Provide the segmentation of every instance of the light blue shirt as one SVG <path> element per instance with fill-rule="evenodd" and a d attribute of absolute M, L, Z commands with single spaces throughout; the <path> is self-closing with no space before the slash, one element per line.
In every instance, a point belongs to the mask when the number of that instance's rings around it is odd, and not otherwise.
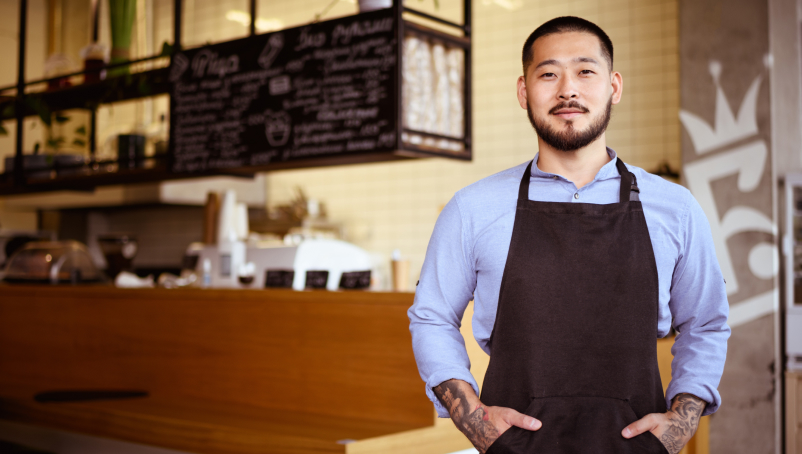
<path fill-rule="evenodd" d="M 470 365 L 463 338 L 459 330 L 464 311 L 470 300 L 474 299 L 473 334 L 480 347 L 492 356 L 487 343 L 494 325 L 500 286 L 512 234 L 519 184 L 528 162 L 483 179 L 457 192 L 440 213 L 428 246 L 413 306 L 408 311 L 415 357 L 427 394 L 441 417 L 449 417 L 431 389 L 450 378 L 467 381 L 479 393 L 476 382 L 470 372 Z M 717 388 L 723 371 L 730 329 L 727 324 L 729 310 L 723 278 L 717 261 L 709 224 L 701 208 L 688 190 L 636 167 L 627 165 L 628 169 L 636 175 L 642 204 L 654 252 L 659 279 L 658 338 L 666 337 L 672 324 L 678 332 L 673 348 L 672 377 L 666 395 L 667 404 L 677 393 L 690 393 L 708 402 L 704 415 L 714 413 L 721 403 Z M 608 148 L 611 161 L 602 167 L 592 182 L 579 189 L 568 179 L 532 167 L 529 194 L 531 200 L 549 202 L 609 204 L 619 202 L 620 177 L 615 165 L 615 152 Z"/>

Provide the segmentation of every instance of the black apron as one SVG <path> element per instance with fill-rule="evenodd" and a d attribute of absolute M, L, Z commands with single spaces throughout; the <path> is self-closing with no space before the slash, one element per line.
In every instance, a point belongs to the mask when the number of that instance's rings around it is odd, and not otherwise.
<path fill-rule="evenodd" d="M 490 339 L 491 356 L 480 399 L 485 405 L 509 407 L 543 421 L 540 431 L 530 431 L 513 426 L 499 437 L 486 453 L 491 454 L 554 453 L 601 454 L 668 453 L 661 442 L 650 431 L 628 440 L 620 434 L 626 426 L 648 414 L 666 412 L 666 405 L 657 363 L 656 342 L 658 311 L 658 279 L 655 259 L 634 176 L 619 159 L 615 164 L 621 176 L 619 203 L 602 205 L 583 203 L 553 203 L 528 200 L 531 162 L 521 180 L 512 237 L 501 285 L 496 320 Z"/>

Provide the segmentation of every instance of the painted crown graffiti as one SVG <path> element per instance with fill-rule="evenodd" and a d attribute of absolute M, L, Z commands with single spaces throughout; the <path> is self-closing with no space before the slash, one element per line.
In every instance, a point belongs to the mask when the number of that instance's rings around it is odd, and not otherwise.
<path fill-rule="evenodd" d="M 709 69 L 716 87 L 716 98 L 714 127 L 696 114 L 683 110 L 679 111 L 680 120 L 690 137 L 697 155 L 702 157 L 684 165 L 684 171 L 688 186 L 708 218 L 720 267 L 726 283 L 727 295 L 733 295 L 739 291 L 740 285 L 727 240 L 741 232 L 762 232 L 776 237 L 776 226 L 772 219 L 754 207 L 743 205 L 732 206 L 723 216 L 719 215 L 712 183 L 728 176 L 737 175 L 737 190 L 744 194 L 754 191 L 761 183 L 769 156 L 767 144 L 759 135 L 757 116 L 757 101 L 763 78 L 762 73 L 754 79 L 746 93 L 736 118 L 720 84 L 721 64 L 716 61 L 710 61 Z M 776 289 L 754 295 L 748 295 L 746 299 L 731 304 L 730 325 L 736 326 L 776 310 Z M 761 241 L 751 247 L 748 256 L 748 269 L 757 279 L 773 279 L 777 272 L 778 260 L 776 248 L 772 242 Z"/>

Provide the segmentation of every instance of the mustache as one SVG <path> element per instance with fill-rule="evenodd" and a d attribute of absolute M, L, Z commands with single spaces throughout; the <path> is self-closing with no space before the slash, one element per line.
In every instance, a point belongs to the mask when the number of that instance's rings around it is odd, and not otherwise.
<path fill-rule="evenodd" d="M 569 108 L 581 110 L 584 113 L 588 113 L 589 109 L 576 101 L 571 101 L 563 103 L 557 105 L 551 109 L 550 109 L 548 113 L 553 115 L 559 110 Z"/>

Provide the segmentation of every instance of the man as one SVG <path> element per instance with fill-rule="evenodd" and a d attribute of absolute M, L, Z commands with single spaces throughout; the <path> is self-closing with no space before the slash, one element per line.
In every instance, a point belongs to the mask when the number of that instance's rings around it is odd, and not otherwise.
<path fill-rule="evenodd" d="M 561 17 L 541 25 L 526 41 L 523 51 L 523 75 L 518 79 L 517 95 L 537 134 L 539 150 L 533 160 L 484 179 L 457 192 L 441 213 L 430 242 L 410 316 L 414 352 L 427 392 L 441 417 L 449 416 L 481 453 L 678 453 L 695 432 L 700 416 L 715 412 L 721 403 L 717 390 L 726 354 L 728 303 L 709 228 L 701 208 L 686 189 L 622 162 L 606 144 L 605 133 L 613 105 L 621 101 L 623 76 L 613 70 L 613 43 L 595 24 L 574 17 Z M 480 400 L 458 326 L 469 300 L 475 300 L 474 337 L 490 358 Z M 672 324 L 678 332 L 673 350 L 672 380 L 664 397 L 656 359 L 656 338 L 668 335 Z"/>

